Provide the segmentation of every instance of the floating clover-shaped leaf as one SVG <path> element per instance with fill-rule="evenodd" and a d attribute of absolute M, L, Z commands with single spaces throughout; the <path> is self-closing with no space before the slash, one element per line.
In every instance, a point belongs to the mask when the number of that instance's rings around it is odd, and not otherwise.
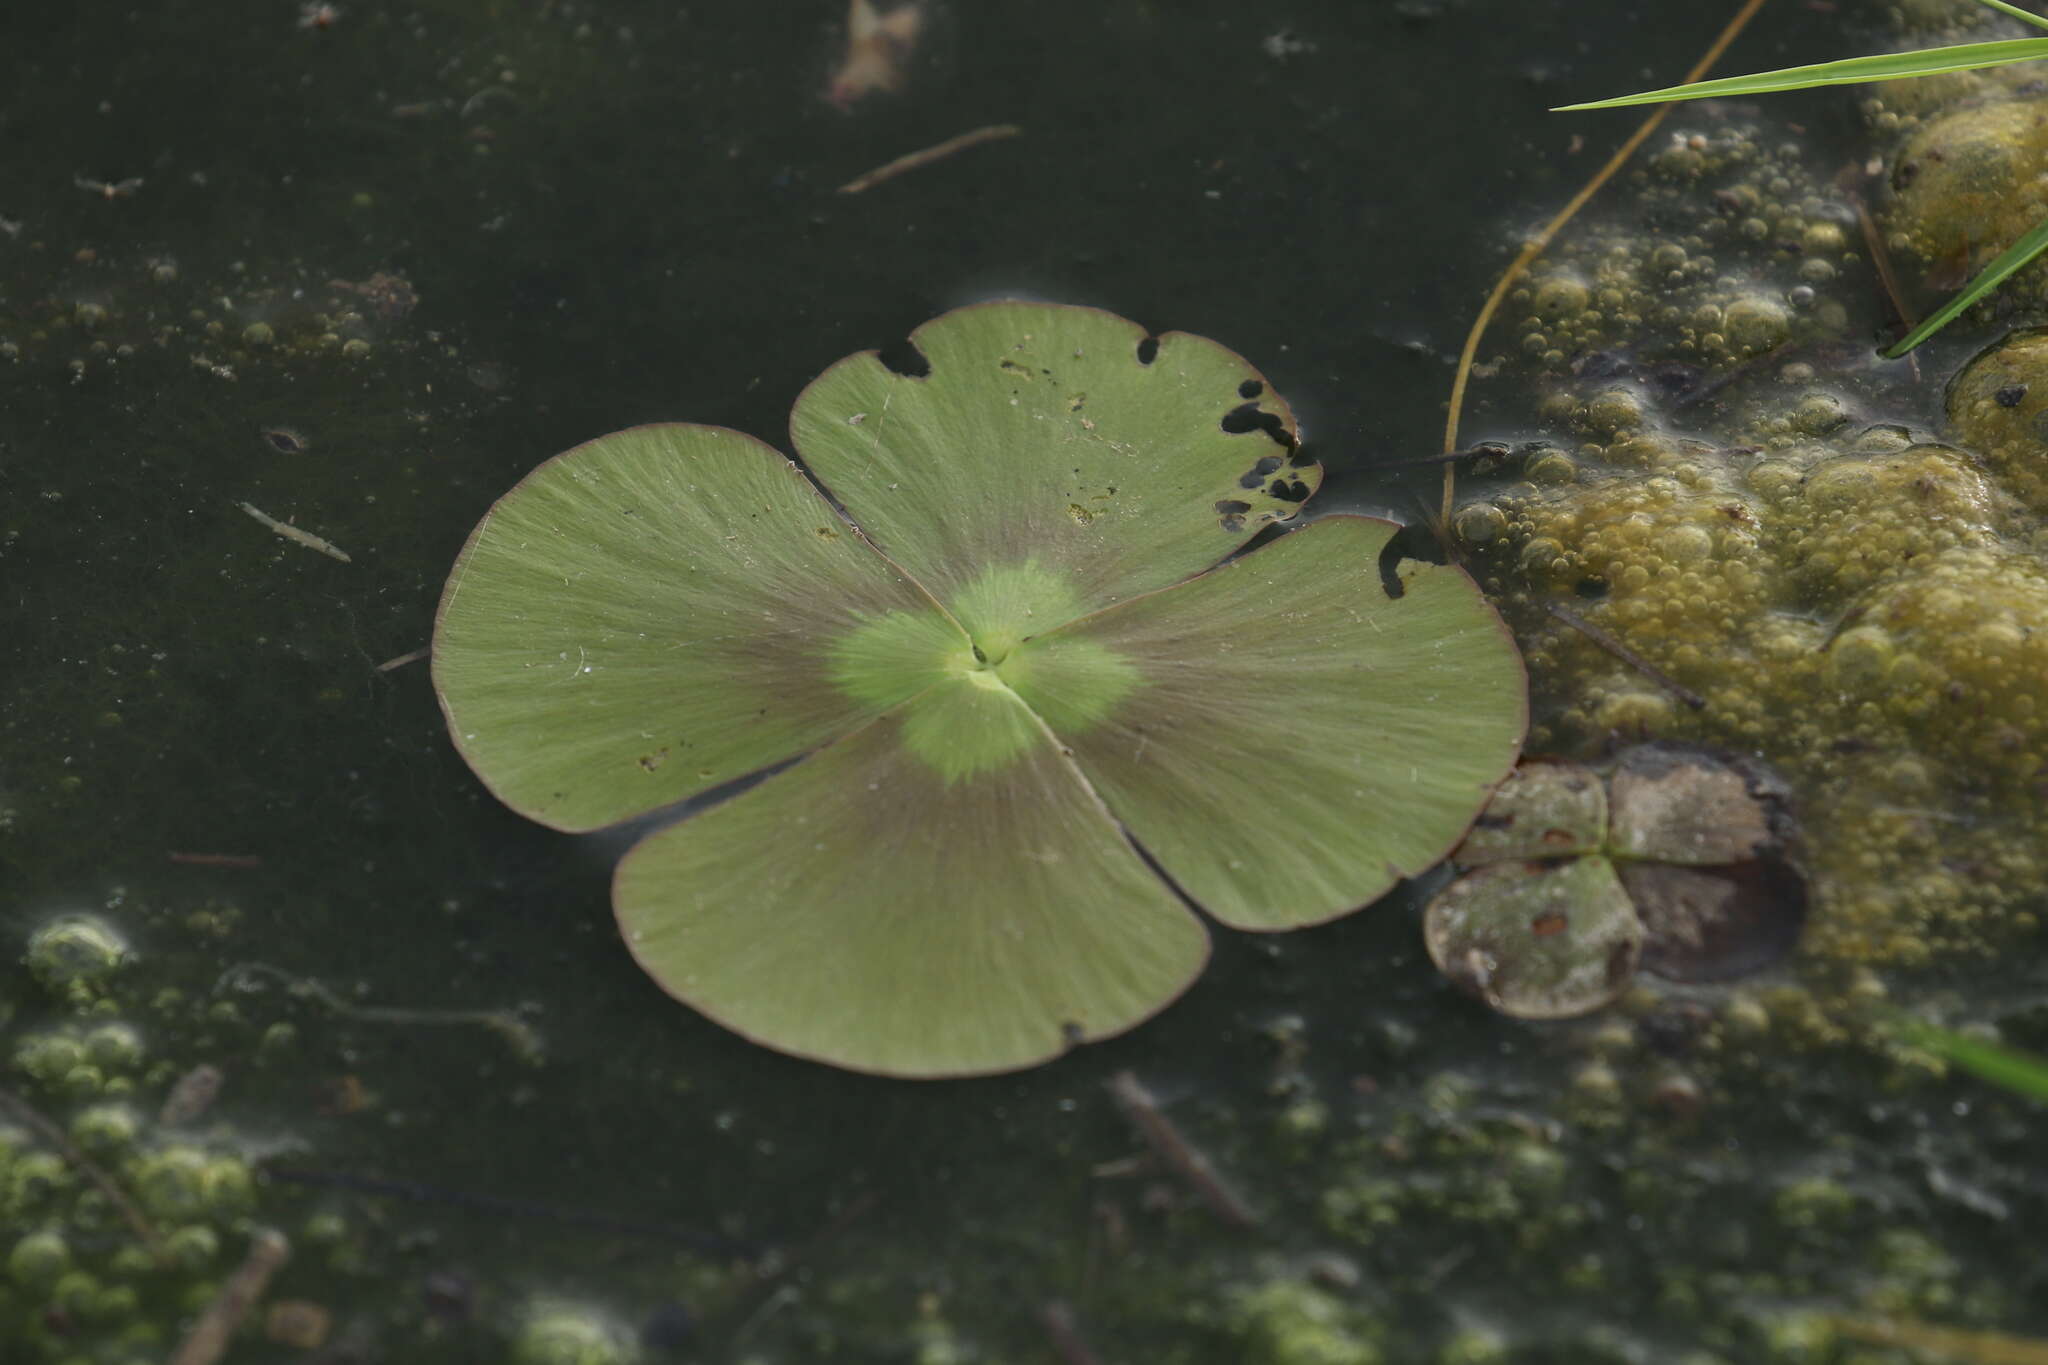
<path fill-rule="evenodd" d="M 1469 870 L 1446 886 L 1425 912 L 1425 943 L 1439 970 L 1504 1014 L 1531 1019 L 1571 1018 L 1603 1007 L 1628 987 L 1639 965 L 1658 975 L 1681 982 L 1720 981 L 1760 970 L 1792 951 L 1804 922 L 1807 889 L 1791 854 L 1794 830 L 1782 784 L 1762 767 L 1689 747 L 1653 741 L 1619 754 L 1604 787 L 1600 775 L 1576 763 L 1528 759 L 1502 784 L 1451 860 Z"/>
<path fill-rule="evenodd" d="M 1162 336 L 1093 309 L 1007 302 L 951 312 L 913 334 L 928 371 L 900 374 L 866 352 L 830 367 L 796 402 L 791 429 L 805 469 L 738 432 L 680 424 L 607 435 L 546 462 L 501 499 L 470 537 L 444 592 L 433 648 L 436 685 L 457 746 L 494 793 L 522 814 L 567 831 L 607 827 L 801 757 L 743 793 L 648 836 L 618 866 L 613 901 L 631 952 L 666 990 L 739 1033 L 786 1052 L 880 1073 L 930 1077 L 1013 1069 L 1135 1025 L 1187 987 L 1206 959 L 1208 939 L 1188 900 L 1237 929 L 1289 929 L 1346 914 L 1447 853 L 1515 759 L 1526 720 L 1522 667 L 1504 627 L 1460 569 L 1407 563 L 1400 597 L 1385 589 L 1379 563 L 1395 527 L 1363 516 L 1330 516 L 1227 563 L 1261 527 L 1293 518 L 1322 473 L 1297 450 L 1291 413 L 1238 356 L 1200 337 Z"/>

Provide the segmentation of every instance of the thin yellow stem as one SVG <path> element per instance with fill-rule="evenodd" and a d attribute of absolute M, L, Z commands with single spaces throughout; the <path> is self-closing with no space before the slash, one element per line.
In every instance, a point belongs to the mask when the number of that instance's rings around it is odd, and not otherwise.
<path fill-rule="evenodd" d="M 1565 225 L 1602 188 L 1664 120 L 1673 105 L 1667 103 L 1657 107 L 1580 191 L 1526 244 L 1494 286 L 1468 333 L 1454 377 L 1444 437 L 1444 453 L 1457 451 L 1462 408 L 1469 378 L 1483 334 L 1508 292 Z M 1709 71 L 1762 6 L 1765 0 L 1747 0 L 1680 84 L 1696 83 Z M 1441 514 L 1447 535 L 1453 510 L 1456 464 L 1445 463 Z"/>

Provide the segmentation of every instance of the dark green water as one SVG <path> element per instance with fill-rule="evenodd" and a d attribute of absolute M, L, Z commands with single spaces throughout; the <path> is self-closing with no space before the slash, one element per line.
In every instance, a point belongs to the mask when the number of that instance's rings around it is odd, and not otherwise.
<path fill-rule="evenodd" d="M 616 842 L 555 836 L 498 808 L 448 746 L 423 665 L 375 666 L 425 645 L 445 570 L 489 501 L 540 460 L 588 436 L 649 419 L 723 423 L 782 444 L 787 404 L 820 368 L 959 304 L 1013 293 L 1083 303 L 1221 340 L 1263 368 L 1334 475 L 1322 504 L 1411 515 L 1433 479 L 1375 467 L 1436 450 L 1452 354 L 1509 246 L 1588 174 L 1625 121 L 1547 118 L 1542 105 L 1654 83 L 1686 65 L 1724 17 L 1695 8 L 1518 0 L 940 6 L 903 91 L 841 114 L 822 99 L 845 15 L 837 4 L 350 4 L 330 28 L 300 28 L 291 3 L 11 6 L 0 17 L 0 337 L 19 351 L 0 370 L 0 928 L 17 941 L 53 912 L 107 906 L 140 955 L 133 979 L 202 996 L 230 963 L 258 961 L 376 1007 L 522 1010 L 546 1041 L 536 1067 L 481 1028 L 350 1019 L 275 990 L 236 996 L 243 1017 L 160 1026 L 164 1055 L 229 1071 L 220 1114 L 281 1163 L 711 1232 L 751 1246 L 802 1246 L 853 1209 L 796 1272 L 748 1298 L 726 1254 L 517 1211 L 272 1185 L 263 1213 L 290 1229 L 319 1209 L 353 1219 L 357 1264 L 303 1256 L 280 1284 L 329 1305 L 375 1359 L 498 1359 L 534 1293 L 599 1302 L 631 1326 L 682 1303 L 702 1328 L 677 1359 L 1058 1360 L 1033 1314 L 1049 1299 L 1073 1302 L 1104 1360 L 1248 1359 L 1229 1293 L 1333 1248 L 1360 1259 L 1390 1360 L 1420 1359 L 1468 1316 L 1510 1326 L 1534 1358 L 1571 1358 L 1601 1323 L 1674 1360 L 1706 1329 L 1662 1293 L 1658 1258 L 1692 1262 L 1704 1236 L 1729 1295 L 1791 1304 L 1834 1294 L 1827 1237 L 1794 1263 L 1756 1251 L 1753 1147 L 1863 1182 L 1864 1204 L 1829 1237 L 1924 1221 L 1946 1227 L 2004 1303 L 2023 1302 L 2035 1270 L 1996 1280 L 2011 1226 L 1928 1194 L 1863 1083 L 1762 1060 L 1742 1098 L 1681 1137 L 1576 1135 L 1568 1183 L 1527 1200 L 1531 1226 L 1556 1202 L 1589 1214 L 1517 1251 L 1511 1226 L 1413 1205 L 1397 1241 L 1348 1243 L 1319 1219 L 1325 1178 L 1357 1170 L 1357 1145 L 1275 1140 L 1276 1017 L 1307 1020 L 1311 1074 L 1340 1129 L 1430 1110 L 1433 1077 L 1486 1087 L 1476 1132 L 1498 1133 L 1515 1104 L 1542 1113 L 1570 1070 L 1545 1032 L 1491 1018 L 1436 980 L 1404 901 L 1283 941 L 1221 936 L 1206 980 L 1138 1033 L 1012 1079 L 915 1086 L 850 1077 L 752 1048 L 669 1001 L 631 965 L 605 903 Z M 1270 1215 L 1253 1236 L 1222 1233 L 1197 1207 L 1148 1212 L 1142 1178 L 1098 1174 L 1136 1149 L 1101 1081 L 1137 1068 Z M 1787 2 L 1744 43 L 1743 66 L 1774 66 L 1836 52 L 1834 19 Z M 2006 1200 L 2041 1197 L 2017 1118 L 1986 1121 L 1963 1158 Z M 854 197 L 833 187 L 902 152 L 995 121 L 1027 130 Z M 479 1286 L 476 1310 L 451 1327 L 420 1307 L 427 1278 L 455 1270 Z M 1680 1198 L 1634 1207 L 1616 1182 L 1648 1144 Z M 333 282 L 403 275 L 418 304 L 388 319 Z M 275 537 L 236 507 L 245 501 L 341 546 L 346 564 Z M 334 299 L 361 311 L 362 358 L 317 343 Z M 967 1355 L 919 1357 L 918 1323 L 955 1325 Z M 19 971 L 0 988 L 19 1026 L 44 1007 Z M 1607 1267 L 1577 1298 L 1550 1288 L 1586 1255 Z M 352 1075 L 377 1102 L 344 1114 L 333 1085 Z M 172 862 L 170 854 L 237 854 L 258 867 Z M 297 1040 L 260 1051 L 262 1027 L 284 1018 Z M 1261 42 L 1283 32 L 1314 47 L 1276 57 Z M 303 1358 L 253 1339 L 235 1359 Z M 204 908 L 230 911 L 218 935 L 191 921 Z M 76 181 L 142 182 L 111 197 Z M 1444 1154 L 1448 1191 L 1471 1162 Z"/>

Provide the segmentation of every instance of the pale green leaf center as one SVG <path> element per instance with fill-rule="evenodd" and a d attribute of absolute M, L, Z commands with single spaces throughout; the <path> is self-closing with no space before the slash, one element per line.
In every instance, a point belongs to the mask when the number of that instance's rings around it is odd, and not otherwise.
<path fill-rule="evenodd" d="M 1030 563 L 989 570 L 946 605 L 946 613 L 891 612 L 871 618 L 830 647 L 828 669 L 836 685 L 861 704 L 903 709 L 903 739 L 909 751 L 951 782 L 1007 768 L 1050 730 L 1054 736 L 1081 733 L 1099 723 L 1140 683 L 1139 669 L 1129 660 L 1093 641 L 1037 638 L 1080 614 L 1078 599 L 1061 576 Z"/>

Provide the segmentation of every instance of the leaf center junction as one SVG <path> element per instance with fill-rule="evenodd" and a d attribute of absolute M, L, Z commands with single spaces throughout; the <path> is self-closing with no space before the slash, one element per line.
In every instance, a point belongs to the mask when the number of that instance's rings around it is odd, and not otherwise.
<path fill-rule="evenodd" d="M 948 614 L 893 612 L 867 620 L 830 648 L 831 674 L 839 686 L 860 702 L 889 709 L 897 716 L 906 748 L 950 783 L 1009 768 L 1034 746 L 1054 742 L 1046 737 L 1078 733 L 1108 718 L 1118 703 L 1142 683 L 1140 670 L 1129 660 L 1091 640 L 1064 638 L 1057 630 L 1084 612 L 1063 578 L 1029 561 L 1022 565 L 990 570 L 946 604 Z"/>

